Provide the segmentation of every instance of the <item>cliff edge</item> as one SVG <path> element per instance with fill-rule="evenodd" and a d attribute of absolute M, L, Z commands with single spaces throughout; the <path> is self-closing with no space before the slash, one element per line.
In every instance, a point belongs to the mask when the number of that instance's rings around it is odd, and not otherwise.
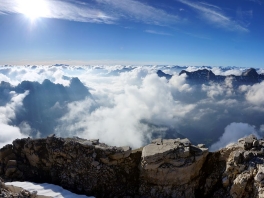
<path fill-rule="evenodd" d="M 46 138 L 40 139 L 17 139 L 11 144 L 0 149 L 0 176 L 6 181 L 11 181 L 15 180 L 37 182 L 46 182 L 56 184 L 74 192 L 99 197 L 212 197 L 264 197 L 264 140 L 258 139 L 252 135 L 241 139 L 236 143 L 231 145 L 216 152 L 208 152 L 208 149 L 202 144 L 194 145 L 187 139 L 158 139 L 154 140 L 148 145 L 139 149 L 133 150 L 128 146 L 120 147 L 109 146 L 96 139 L 92 140 L 87 140 L 79 138 L 60 138 L 53 135 Z"/>

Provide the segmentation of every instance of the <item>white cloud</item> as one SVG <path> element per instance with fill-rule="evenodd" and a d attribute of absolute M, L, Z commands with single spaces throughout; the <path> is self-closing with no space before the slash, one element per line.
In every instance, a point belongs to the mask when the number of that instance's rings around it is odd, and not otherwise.
<path fill-rule="evenodd" d="M 170 24 L 174 24 L 178 22 L 180 22 L 180 18 L 178 16 L 170 14 L 161 9 L 155 8 L 151 6 L 135 0 L 121 0 L 123 1 L 115 0 L 97 0 L 97 2 L 105 4 L 117 10 L 120 14 L 119 14 L 121 18 L 129 18 L 136 21 L 140 21 L 149 24 L 161 25 L 162 26 Z"/>
<path fill-rule="evenodd" d="M 252 126 L 246 123 L 232 123 L 225 128 L 225 132 L 223 134 L 219 139 L 219 141 L 213 144 L 210 148 L 211 151 L 215 151 L 220 149 L 228 145 L 228 144 L 237 142 L 240 138 L 253 134 L 259 137 L 259 136 L 254 126 Z"/>
<path fill-rule="evenodd" d="M 214 67 L 210 70 L 216 75 L 221 75 L 225 76 L 232 75 L 236 75 L 238 76 L 242 74 L 242 72 L 246 69 L 244 68 L 234 68 L 226 69 L 222 70 L 224 69 L 220 67 Z"/>
<path fill-rule="evenodd" d="M 7 144 L 13 143 L 12 142 L 12 141 L 18 138 L 24 138 L 25 136 L 21 134 L 21 133 L 18 127 L 12 126 L 9 125 L 4 123 L 0 123 L 1 132 L 0 135 L 0 148 L 1 148 Z"/>
<path fill-rule="evenodd" d="M 116 19 L 112 16 L 110 16 L 101 10 L 99 9 L 93 8 L 87 4 L 81 4 L 75 3 L 59 0 L 53 1 L 55 0 L 43 0 L 43 1 L 46 6 L 45 6 L 48 11 L 44 13 L 40 13 L 40 17 L 51 18 L 63 19 L 68 20 L 84 22 L 99 23 L 106 23 L 108 24 L 113 23 Z M 1 0 L 0 3 L 0 11 L 4 13 L 17 13 L 24 14 L 24 10 L 23 9 L 25 6 L 23 0 Z"/>
<path fill-rule="evenodd" d="M 0 83 L 1 81 L 10 82 L 10 78 L 7 77 L 7 76 L 0 73 Z"/>
<path fill-rule="evenodd" d="M 20 123 L 18 127 L 19 127 L 21 133 L 25 136 L 30 136 L 30 135 L 32 131 L 32 129 L 30 125 L 25 121 L 24 121 Z"/>
<path fill-rule="evenodd" d="M 224 87 L 223 87 L 219 84 L 211 83 L 213 84 L 208 85 L 210 86 L 203 84 L 202 86 L 202 90 L 206 92 L 207 92 L 207 96 L 211 98 L 215 98 L 215 97 L 223 95 L 225 91 Z"/>
<path fill-rule="evenodd" d="M 62 79 L 65 74 L 65 72 L 62 67 L 48 66 L 39 66 L 33 69 L 32 67 L 22 66 L 17 67 L 11 66 L 12 67 L 4 68 L 8 71 L 4 72 L 5 74 L 1 73 L 1 67 L 0 70 L 0 81 L 3 81 L 11 83 L 12 85 L 16 85 L 23 81 L 35 81 L 41 83 L 46 79 L 50 79 L 52 82 L 62 84 L 65 86 L 69 85 L 69 80 Z"/>
<path fill-rule="evenodd" d="M 200 3 L 196 3 L 186 0 L 177 0 L 184 4 L 194 9 L 207 21 L 212 24 L 224 29 L 231 31 L 248 32 L 249 30 L 245 27 L 241 25 L 236 21 L 225 15 L 221 10 L 222 9 L 218 7 L 211 4 L 204 3 L 198 2 Z"/>
<path fill-rule="evenodd" d="M 182 74 L 184 75 L 173 75 L 169 82 L 172 86 L 172 88 L 173 88 L 181 92 L 188 92 L 192 91 L 192 87 L 188 84 L 186 82 L 186 74 Z"/>
<path fill-rule="evenodd" d="M 12 92 L 10 93 L 12 97 L 11 101 L 5 106 L 0 106 L 0 127 L 1 131 L 0 136 L 0 148 L 7 144 L 13 143 L 12 142 L 13 140 L 19 138 L 23 138 L 27 136 L 21 132 L 20 129 L 16 126 L 11 126 L 10 124 L 12 119 L 15 119 L 16 113 L 18 111 L 20 111 L 23 105 L 22 101 L 28 93 L 27 90 L 25 93 L 21 94 L 16 94 Z"/>
<path fill-rule="evenodd" d="M 117 95 L 113 95 L 113 105 L 100 106 L 91 112 L 92 106 L 95 105 L 90 99 L 80 102 L 75 102 L 68 105 L 69 111 L 61 120 L 62 125 L 57 128 L 57 131 L 66 131 L 70 134 L 75 134 L 82 137 L 88 138 L 99 138 L 103 142 L 113 145 L 129 145 L 133 147 L 138 147 L 143 145 L 151 139 L 153 131 L 147 123 L 159 126 L 176 126 L 180 119 L 190 112 L 194 107 L 196 105 L 187 105 L 173 99 L 170 89 L 171 89 L 170 84 L 166 83 L 166 79 L 160 78 L 155 74 L 149 74 L 142 80 L 142 86 L 126 85 L 124 92 Z"/>
<path fill-rule="evenodd" d="M 50 8 L 51 18 L 55 18 L 71 20 L 76 21 L 86 22 L 99 23 L 106 23 L 111 24 L 112 22 L 113 24 L 116 19 L 115 17 L 109 15 L 100 9 L 90 8 L 89 5 L 83 4 L 74 4 L 69 2 L 61 1 L 49 1 L 49 4 L 51 4 Z"/>
<path fill-rule="evenodd" d="M 144 23 L 164 26 L 165 25 L 174 24 L 180 21 L 178 16 L 172 15 L 161 9 L 155 8 L 149 5 L 143 3 L 139 1 L 131 0 L 125 0 L 121 1 L 115 0 L 98 0 L 91 2 L 79 2 L 56 0 L 43 0 L 41 1 L 43 4 L 42 9 L 38 8 L 35 9 L 40 9 L 38 13 L 39 17 L 60 19 L 83 22 L 113 24 L 125 18 L 131 20 Z M 30 0 L 0 0 L 0 14 L 8 14 L 12 13 L 27 14 L 30 4 Z M 25 5 L 26 1 L 28 5 Z M 45 11 L 43 11 L 45 6 Z"/>
<path fill-rule="evenodd" d="M 22 102 L 24 98 L 29 92 L 27 91 L 23 94 L 15 94 L 14 92 L 10 92 L 10 94 L 12 97 L 11 101 L 5 106 L 0 106 L 0 119 L 2 123 L 8 124 L 13 119 L 15 119 L 15 115 L 16 111 L 18 111 L 22 108 L 23 104 Z"/>
<path fill-rule="evenodd" d="M 167 36 L 172 36 L 172 34 L 167 33 L 159 31 L 151 30 L 145 30 L 145 32 L 152 34 L 162 35 Z"/>
<path fill-rule="evenodd" d="M 262 83 L 254 84 L 255 85 L 244 87 L 246 86 L 241 86 L 241 90 L 245 90 L 248 89 L 246 95 L 246 97 L 247 101 L 248 101 L 253 104 L 261 106 L 264 104 L 264 92 L 263 85 L 264 87 L 264 82 L 260 82 Z"/>

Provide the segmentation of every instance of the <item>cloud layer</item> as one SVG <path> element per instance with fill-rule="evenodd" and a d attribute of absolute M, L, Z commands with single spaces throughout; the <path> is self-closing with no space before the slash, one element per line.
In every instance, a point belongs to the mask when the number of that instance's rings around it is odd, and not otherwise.
<path fill-rule="evenodd" d="M 0 102 L 2 127 L 9 131 L 11 139 L 16 137 L 20 134 L 35 137 L 44 137 L 54 132 L 59 136 L 77 136 L 85 138 L 98 138 L 107 144 L 120 146 L 129 145 L 135 148 L 148 143 L 151 139 L 159 137 L 168 138 L 186 137 L 195 143 L 205 143 L 209 146 L 220 140 L 213 148 L 216 149 L 227 144 L 227 139 L 234 139 L 252 132 L 263 133 L 263 83 L 252 85 L 242 85 L 238 87 L 233 86 L 234 79 L 230 77 L 221 83 L 214 83 L 194 84 L 186 80 L 186 75 L 178 75 L 183 68 L 192 71 L 199 69 L 198 67 L 158 66 L 71 66 L 58 65 L 56 66 L 0 66 L 0 75 L 3 80 L 10 82 L 13 88 L 1 82 L 1 95 Z M 221 75 L 241 74 L 246 68 L 207 68 Z M 172 79 L 159 78 L 156 73 L 158 69 L 173 75 Z M 76 90 L 83 92 L 86 88 L 90 91 L 78 98 Z M 76 80 L 72 83 L 73 77 L 78 77 L 80 81 Z M 34 106 L 30 105 L 30 101 L 35 101 Z M 25 80 L 36 81 L 24 83 Z M 4 135 L 1 139 L 5 139 L 8 135 Z"/>

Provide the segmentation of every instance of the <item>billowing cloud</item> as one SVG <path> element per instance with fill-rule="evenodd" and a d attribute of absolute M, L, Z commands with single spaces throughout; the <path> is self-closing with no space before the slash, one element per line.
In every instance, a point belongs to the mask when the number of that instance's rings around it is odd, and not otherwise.
<path fill-rule="evenodd" d="M 172 77 L 169 82 L 172 86 L 172 88 L 174 88 L 181 92 L 188 92 L 192 91 L 192 90 L 191 86 L 187 83 L 185 79 L 186 77 L 186 75 L 184 74 L 179 76 L 177 75 L 172 76 Z"/>
<path fill-rule="evenodd" d="M 95 104 L 89 99 L 79 102 L 75 102 L 68 105 L 69 111 L 61 120 L 61 125 L 56 131 L 61 131 L 87 138 L 100 138 L 102 141 L 112 145 L 130 145 L 134 147 L 138 147 L 149 141 L 152 137 L 152 133 L 157 132 L 150 125 L 165 126 L 174 125 L 184 116 L 194 108 L 193 104 L 186 105 L 174 100 L 170 90 L 170 85 L 166 83 L 166 80 L 160 78 L 155 74 L 150 74 L 143 79 L 141 86 L 126 86 L 123 93 L 113 96 L 112 100 L 114 104 L 110 105 L 97 107 L 93 107 Z M 96 109 L 93 111 L 90 109 Z"/>
<path fill-rule="evenodd" d="M 0 83 L 2 81 L 9 82 L 10 80 L 8 77 L 0 73 Z"/>
<path fill-rule="evenodd" d="M 252 126 L 246 123 L 232 123 L 225 128 L 225 132 L 223 134 L 219 139 L 219 141 L 213 144 L 210 148 L 211 151 L 215 151 L 224 147 L 231 143 L 233 143 L 237 142 L 237 140 L 241 138 L 249 135 L 252 134 L 256 135 L 259 139 L 259 136 L 254 126 Z"/>
<path fill-rule="evenodd" d="M 245 90 L 246 92 L 246 99 L 251 103 L 256 105 L 261 106 L 264 104 L 264 92 L 263 85 L 264 87 L 264 82 L 250 86 L 247 86 L 241 87 L 241 90 Z"/>
<path fill-rule="evenodd" d="M 28 91 L 24 92 L 26 93 L 20 94 L 16 94 L 12 92 L 10 94 L 12 97 L 10 102 L 9 102 L 4 106 L 0 106 L 0 148 L 7 144 L 11 144 L 14 139 L 28 137 L 27 135 L 29 135 L 30 131 L 27 131 L 27 134 L 24 134 L 25 131 L 20 131 L 19 127 L 11 125 L 12 121 L 16 118 L 16 113 L 21 110 L 22 106 L 23 108 L 23 104 L 22 102 L 26 95 L 28 95 Z"/>

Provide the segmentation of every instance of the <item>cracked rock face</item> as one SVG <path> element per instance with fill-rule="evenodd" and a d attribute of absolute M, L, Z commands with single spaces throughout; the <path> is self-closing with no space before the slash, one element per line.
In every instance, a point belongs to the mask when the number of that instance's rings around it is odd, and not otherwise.
<path fill-rule="evenodd" d="M 199 195 L 199 197 L 219 197 L 248 198 L 255 197 L 257 198 L 264 197 L 264 155 L 263 151 L 264 145 L 264 140 L 258 139 L 253 135 L 243 138 L 239 139 L 237 143 L 233 144 L 216 152 L 208 154 L 207 160 L 204 164 L 201 173 L 200 188 L 196 195 Z M 201 184 L 205 181 L 206 185 Z"/>
<path fill-rule="evenodd" d="M 142 155 L 142 168 L 145 172 L 153 170 L 159 172 L 159 171 L 163 172 L 163 176 L 166 171 L 170 174 L 166 176 L 166 181 L 163 182 L 168 182 L 169 177 L 172 177 L 172 180 L 174 180 L 175 184 L 180 185 L 187 183 L 193 177 L 197 176 L 206 157 L 208 153 L 208 149 L 196 147 L 190 143 L 189 139 L 170 139 L 168 140 L 162 140 L 161 142 L 157 141 L 153 141 L 153 143 L 148 145 L 143 148 Z M 179 172 L 188 172 L 183 178 L 176 180 L 174 177 L 176 174 L 179 179 Z M 190 168 L 193 170 L 189 172 Z M 159 177 L 159 183 L 161 181 Z M 150 175 L 153 176 L 153 174 Z"/>
<path fill-rule="evenodd" d="M 201 148 L 197 146 L 191 145 L 191 142 L 187 139 L 171 139 L 165 140 L 157 139 L 151 142 L 153 143 L 144 147 L 142 152 L 141 171 L 141 177 L 143 181 L 140 190 L 142 194 L 146 194 L 149 192 L 149 197 L 153 197 L 172 196 L 174 192 L 175 197 L 179 197 L 179 194 L 188 192 L 183 196 L 188 196 L 190 197 L 194 195 L 193 191 L 189 189 L 187 190 L 183 185 L 191 183 L 193 179 L 196 179 L 208 153 L 208 148 Z M 166 189 L 167 194 L 164 194 L 160 189 L 161 187 Z"/>
<path fill-rule="evenodd" d="M 11 180 L 24 180 L 36 182 L 46 182 L 56 184 L 75 192 L 88 195 L 93 195 L 97 197 L 109 197 L 131 195 L 137 194 L 139 173 L 138 164 L 140 164 L 141 155 L 141 151 L 132 151 L 130 147 L 112 147 L 98 141 L 100 140 L 87 140 L 79 138 L 58 138 L 53 135 L 43 139 L 27 139 L 15 140 L 12 145 L 8 145 L 0 149 L 0 165 L 1 175 L 4 179 Z"/>

